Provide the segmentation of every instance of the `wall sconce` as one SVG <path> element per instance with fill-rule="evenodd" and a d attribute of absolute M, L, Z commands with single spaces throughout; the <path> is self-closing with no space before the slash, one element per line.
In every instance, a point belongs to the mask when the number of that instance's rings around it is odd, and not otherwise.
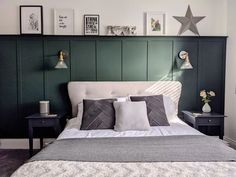
<path fill-rule="evenodd" d="M 193 67 L 190 62 L 189 57 L 189 56 L 188 52 L 184 51 L 180 51 L 178 55 L 180 59 L 184 60 L 183 64 L 181 65 L 180 69 L 193 69 Z"/>
<path fill-rule="evenodd" d="M 68 68 L 65 62 L 64 61 L 65 57 L 69 56 L 68 55 L 68 53 L 62 50 L 61 49 L 58 53 L 58 61 L 55 67 L 55 69 L 67 69 Z"/>

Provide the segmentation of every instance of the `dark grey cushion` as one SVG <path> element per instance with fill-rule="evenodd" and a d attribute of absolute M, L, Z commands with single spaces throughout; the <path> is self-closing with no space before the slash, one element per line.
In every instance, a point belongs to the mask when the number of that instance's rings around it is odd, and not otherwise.
<path fill-rule="evenodd" d="M 130 97 L 131 101 L 145 101 L 147 106 L 147 113 L 150 125 L 153 126 L 168 126 L 170 125 L 167 118 L 165 111 L 165 109 L 163 99 L 163 95 L 156 95 L 152 96 L 132 96 Z"/>
<path fill-rule="evenodd" d="M 112 129 L 114 128 L 115 120 L 115 113 L 113 105 L 113 102 L 117 100 L 115 99 L 104 99 L 102 100 L 83 100 L 83 104 L 84 108 L 82 121 L 81 130 L 103 129 Z"/>

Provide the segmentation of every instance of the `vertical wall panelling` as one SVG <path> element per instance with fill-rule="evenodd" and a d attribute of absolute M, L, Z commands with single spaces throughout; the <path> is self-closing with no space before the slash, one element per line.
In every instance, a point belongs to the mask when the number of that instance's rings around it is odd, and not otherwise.
<path fill-rule="evenodd" d="M 97 80 L 104 81 L 120 81 L 121 79 L 121 43 L 120 39 L 119 41 L 113 40 L 115 41 L 109 40 L 101 40 L 97 42 Z"/>
<path fill-rule="evenodd" d="M 183 85 L 179 111 L 184 110 L 201 110 L 202 104 L 199 95 L 200 89 L 214 90 L 216 93 L 216 97 L 212 99 L 211 105 L 213 110 L 220 113 L 224 113 L 224 97 L 225 57 L 226 37 L 118 37 L 97 37 L 75 36 L 71 37 L 63 36 L 0 36 L 0 58 L 1 62 L 0 69 L 0 138 L 9 138 L 26 137 L 27 125 L 24 116 L 38 111 L 38 101 L 42 99 L 49 99 L 51 112 L 71 112 L 67 89 L 67 84 L 69 80 L 80 81 L 118 81 L 122 80 L 127 81 L 164 80 L 179 80 Z M 179 70 L 182 62 L 178 57 L 178 53 L 182 50 L 186 50 L 189 54 L 190 60 L 194 69 L 190 70 Z M 65 50 L 69 52 L 69 56 L 65 61 L 69 69 L 62 69 L 58 70 L 54 68 L 58 60 L 58 51 Z"/>
<path fill-rule="evenodd" d="M 20 129 L 20 122 L 18 118 L 17 111 L 17 64 L 16 55 L 17 57 L 16 50 L 16 38 L 14 37 L 0 37 L 0 62 L 1 60 L 0 69 L 0 110 L 1 114 L 0 119 L 0 138 L 7 137 L 20 136 L 15 133 Z"/>
<path fill-rule="evenodd" d="M 123 42 L 123 50 L 122 48 L 123 54 L 123 60 L 122 64 L 123 70 L 123 80 L 128 81 L 143 81 L 147 80 L 147 41 L 141 40 L 127 40 Z"/>
<path fill-rule="evenodd" d="M 95 81 L 96 79 L 96 53 L 95 47 L 96 45 L 94 40 L 72 40 L 71 43 L 71 72 L 72 80 L 85 81 Z"/>
<path fill-rule="evenodd" d="M 68 57 L 69 58 L 64 59 L 68 67 L 68 69 L 56 69 L 54 68 L 56 64 L 58 61 L 58 52 L 61 50 L 65 50 L 68 52 L 70 51 L 69 46 L 69 40 L 58 38 L 48 38 L 44 47 L 45 47 L 44 52 L 45 58 L 44 56 L 45 72 L 45 99 L 48 99 L 50 102 L 50 107 L 52 112 L 64 111 L 68 111 L 70 110 L 69 106 L 70 104 L 69 103 L 67 91 L 67 84 L 69 80 L 70 82 L 70 53 Z"/>
<path fill-rule="evenodd" d="M 182 95 L 180 101 L 180 105 L 179 109 L 181 110 L 185 109 L 190 110 L 196 110 L 198 109 L 197 102 L 198 94 L 199 96 L 197 89 L 197 83 L 198 59 L 198 40 L 190 39 L 192 40 L 180 40 L 182 41 L 176 40 L 174 43 L 174 57 L 173 68 L 174 66 L 173 74 L 174 80 L 179 80 L 182 84 Z M 181 70 L 180 67 L 183 62 L 182 62 L 180 58 L 179 60 L 178 53 L 183 50 L 188 51 L 189 55 L 190 61 L 193 67 L 193 69 L 187 70 Z"/>
<path fill-rule="evenodd" d="M 148 41 L 148 80 L 152 81 L 159 80 L 172 80 L 172 42 L 171 40 L 167 41 L 159 40 Z"/>
<path fill-rule="evenodd" d="M 199 86 L 198 90 L 206 89 L 207 90 L 214 90 L 216 93 L 216 97 L 212 98 L 212 102 L 210 104 L 213 110 L 217 112 L 223 112 L 224 110 L 224 92 L 223 94 L 224 88 L 224 70 L 223 68 L 225 64 L 225 59 L 223 54 L 225 53 L 224 42 L 222 41 L 217 41 L 209 39 L 201 39 L 200 41 L 199 56 L 199 71 L 198 78 Z"/>
<path fill-rule="evenodd" d="M 44 80 L 43 73 L 44 69 L 43 64 L 43 41 L 41 37 L 30 38 L 26 37 L 22 37 L 20 43 L 20 68 L 20 77 L 19 84 L 20 82 L 19 89 L 20 93 L 19 94 L 21 98 L 20 101 L 20 105 L 21 105 L 20 109 L 21 115 L 20 114 L 21 119 L 24 119 L 24 117 L 31 114 L 39 111 L 39 107 L 38 104 L 39 100 L 43 100 L 44 98 Z M 25 128 L 25 132 L 27 130 L 26 126 Z M 24 121 L 26 120 L 21 120 Z"/>

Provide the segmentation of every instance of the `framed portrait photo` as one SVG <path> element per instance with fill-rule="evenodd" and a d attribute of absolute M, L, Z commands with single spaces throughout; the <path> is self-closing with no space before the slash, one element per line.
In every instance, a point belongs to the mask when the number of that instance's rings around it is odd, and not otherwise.
<path fill-rule="evenodd" d="M 84 15 L 84 35 L 99 35 L 99 15 Z"/>
<path fill-rule="evenodd" d="M 72 9 L 54 9 L 54 33 L 57 35 L 73 35 L 74 33 L 74 10 Z"/>
<path fill-rule="evenodd" d="M 146 15 L 146 35 L 164 35 L 165 33 L 165 13 L 161 12 L 147 12 Z"/>
<path fill-rule="evenodd" d="M 22 6 L 24 5 L 20 6 L 20 34 L 33 34 L 42 35 L 43 33 L 43 8 L 42 6 L 34 5 L 30 6 L 32 5 Z"/>

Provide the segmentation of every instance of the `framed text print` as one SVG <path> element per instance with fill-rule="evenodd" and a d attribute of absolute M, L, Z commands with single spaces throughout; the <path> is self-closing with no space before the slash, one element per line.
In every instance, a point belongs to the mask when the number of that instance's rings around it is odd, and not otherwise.
<path fill-rule="evenodd" d="M 146 34 L 149 35 L 164 35 L 165 33 L 165 14 L 161 12 L 147 12 L 146 15 Z"/>
<path fill-rule="evenodd" d="M 41 6 L 32 6 L 28 5 L 26 6 L 20 6 L 20 34 L 35 34 L 42 35 L 43 33 L 43 7 Z"/>
<path fill-rule="evenodd" d="M 99 15 L 84 15 L 84 34 L 87 35 L 99 35 Z"/>
<path fill-rule="evenodd" d="M 74 10 L 72 9 L 54 9 L 54 33 L 57 35 L 73 35 L 74 33 Z"/>

